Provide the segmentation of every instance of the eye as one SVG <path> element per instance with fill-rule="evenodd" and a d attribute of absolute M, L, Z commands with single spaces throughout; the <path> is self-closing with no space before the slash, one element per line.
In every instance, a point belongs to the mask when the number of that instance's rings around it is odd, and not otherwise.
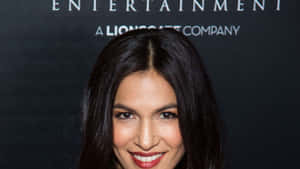
<path fill-rule="evenodd" d="M 129 112 L 120 112 L 116 114 L 115 117 L 122 120 L 131 119 L 133 119 L 133 113 Z"/>
<path fill-rule="evenodd" d="M 163 112 L 160 114 L 160 118 L 163 119 L 174 119 L 178 117 L 179 116 L 175 113 L 169 112 Z"/>

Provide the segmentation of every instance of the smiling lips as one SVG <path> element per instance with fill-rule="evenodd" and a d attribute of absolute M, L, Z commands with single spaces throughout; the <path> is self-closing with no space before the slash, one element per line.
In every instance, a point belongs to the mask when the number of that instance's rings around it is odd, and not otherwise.
<path fill-rule="evenodd" d="M 148 153 L 136 152 L 132 152 L 131 155 L 133 159 L 136 164 L 137 165 L 141 168 L 142 168 L 146 169 L 151 168 L 157 165 L 160 161 L 164 155 L 165 154 L 160 152 Z"/>

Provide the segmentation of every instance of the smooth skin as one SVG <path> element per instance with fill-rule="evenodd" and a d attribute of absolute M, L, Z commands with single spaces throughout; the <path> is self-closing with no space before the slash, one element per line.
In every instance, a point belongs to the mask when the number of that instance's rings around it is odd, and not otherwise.
<path fill-rule="evenodd" d="M 146 153 L 155 152 L 166 152 L 161 160 L 153 169 L 174 169 L 184 154 L 184 148 L 181 134 L 180 134 L 176 96 L 173 89 L 165 79 L 154 70 L 148 70 L 143 72 L 136 72 L 129 75 L 123 79 L 117 91 L 114 104 L 113 115 L 113 136 L 114 152 L 119 161 L 118 168 L 131 169 L 141 169 L 133 160 L 130 152 L 142 152 Z"/>

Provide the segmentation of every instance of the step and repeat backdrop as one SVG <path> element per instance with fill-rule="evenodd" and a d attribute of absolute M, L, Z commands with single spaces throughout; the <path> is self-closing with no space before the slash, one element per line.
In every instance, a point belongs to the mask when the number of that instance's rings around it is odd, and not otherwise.
<path fill-rule="evenodd" d="M 296 167 L 299 154 L 299 88 L 300 84 L 299 73 L 299 10 L 295 0 L 42 0 L 21 1 L 8 0 L 0 2 L 0 74 L 0 133 L 0 169 L 76 169 L 80 148 L 80 109 L 82 97 L 92 66 L 100 52 L 110 39 L 129 30 L 148 28 L 173 28 L 187 36 L 195 45 L 203 59 L 213 84 L 226 128 L 226 168 L 235 169 L 278 169 Z"/>

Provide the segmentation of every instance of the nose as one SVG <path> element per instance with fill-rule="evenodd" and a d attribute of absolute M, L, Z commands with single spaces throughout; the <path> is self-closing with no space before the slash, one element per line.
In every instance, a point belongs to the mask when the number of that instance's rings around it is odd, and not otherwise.
<path fill-rule="evenodd" d="M 159 137 L 156 134 L 156 130 L 154 125 L 153 125 L 151 120 L 144 120 L 142 121 L 141 122 L 139 132 L 138 132 L 136 140 L 136 145 L 140 147 L 142 150 L 146 151 L 150 150 L 157 145 L 158 145 L 159 141 Z"/>

